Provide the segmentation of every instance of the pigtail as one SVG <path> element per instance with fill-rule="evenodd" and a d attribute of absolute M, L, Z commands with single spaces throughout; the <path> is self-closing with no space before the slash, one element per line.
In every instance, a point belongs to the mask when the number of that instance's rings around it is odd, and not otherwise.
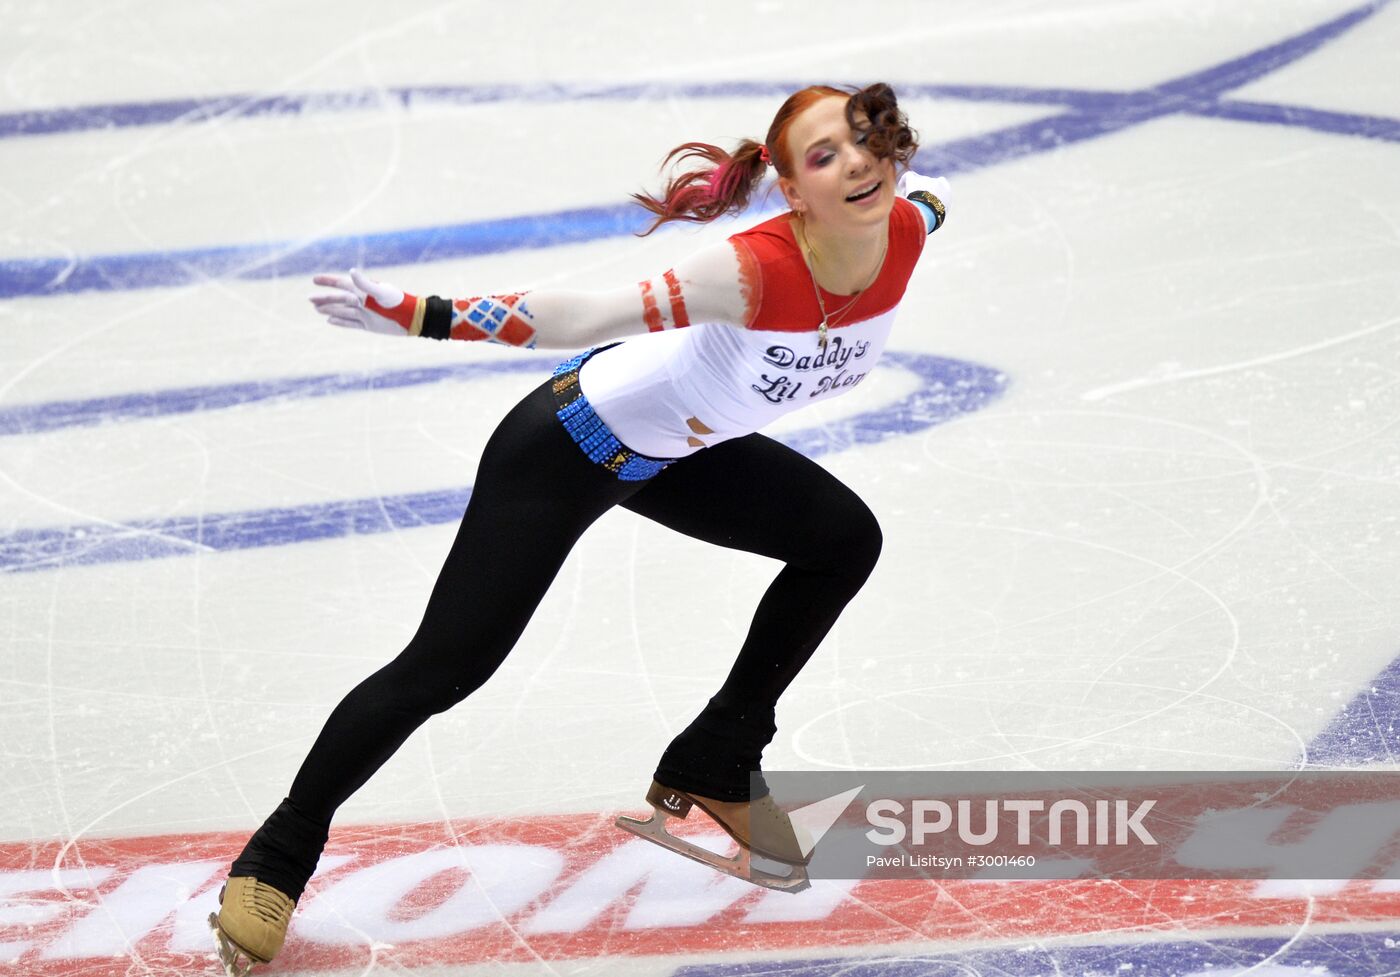
<path fill-rule="evenodd" d="M 767 165 L 762 144 L 745 139 L 732 154 L 717 146 L 696 142 L 683 144 L 670 151 L 662 165 L 662 169 L 674 162 L 682 163 L 692 159 L 701 161 L 701 165 L 672 177 L 660 198 L 645 193 L 632 194 L 632 198 L 655 216 L 654 222 L 637 236 L 647 236 L 662 224 L 672 221 L 708 223 L 728 213 L 736 213 L 744 209 L 764 176 Z"/>

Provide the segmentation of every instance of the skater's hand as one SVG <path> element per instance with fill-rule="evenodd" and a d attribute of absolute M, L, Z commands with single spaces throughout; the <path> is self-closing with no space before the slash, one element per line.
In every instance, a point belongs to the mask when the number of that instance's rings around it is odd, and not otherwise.
<path fill-rule="evenodd" d="M 420 299 L 390 284 L 371 280 L 357 269 L 351 269 L 349 274 L 323 274 L 314 276 L 313 283 L 335 289 L 335 293 L 312 295 L 311 301 L 318 311 L 328 317 L 330 323 L 342 327 L 382 334 L 403 336 L 414 335 L 415 315 L 421 330 Z"/>
<path fill-rule="evenodd" d="M 920 197 L 913 198 L 918 202 L 933 210 L 933 224 L 929 228 L 930 233 L 942 225 L 950 202 L 951 188 L 948 179 L 941 177 L 927 177 L 907 169 L 899 178 L 896 189 L 899 195 L 908 198 L 912 194 L 920 193 Z M 924 193 L 936 199 L 937 207 L 926 198 L 920 199 Z"/>
<path fill-rule="evenodd" d="M 937 197 L 946 206 L 950 203 L 951 191 L 951 185 L 945 177 L 931 177 L 922 175 L 907 169 L 899 178 L 897 182 L 897 193 L 901 196 L 907 196 L 916 191 L 926 191 Z"/>

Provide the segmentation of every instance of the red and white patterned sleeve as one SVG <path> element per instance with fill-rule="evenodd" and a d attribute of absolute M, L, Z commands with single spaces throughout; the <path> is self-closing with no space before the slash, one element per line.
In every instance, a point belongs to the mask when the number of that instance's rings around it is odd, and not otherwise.
<path fill-rule="evenodd" d="M 753 256 L 730 240 L 701 250 L 657 276 L 633 285 L 602 291 L 551 288 L 450 300 L 433 298 L 417 301 L 433 304 L 422 318 L 424 325 L 413 334 L 470 341 L 489 341 L 523 347 L 576 349 L 647 332 L 683 328 L 696 321 L 745 326 L 751 323 L 758 302 Z M 450 308 L 450 323 L 445 317 Z"/>

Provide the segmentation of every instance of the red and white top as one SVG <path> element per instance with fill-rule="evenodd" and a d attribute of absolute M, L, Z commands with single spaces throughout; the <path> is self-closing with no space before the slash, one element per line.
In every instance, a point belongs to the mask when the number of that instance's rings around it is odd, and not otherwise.
<path fill-rule="evenodd" d="M 579 373 L 582 392 L 617 438 L 636 452 L 657 458 L 678 458 L 729 439 L 752 433 L 806 404 L 839 396 L 853 389 L 866 377 L 884 352 L 896 310 L 925 243 L 928 228 L 917 206 L 899 197 L 890 215 L 888 251 L 876 279 L 828 329 L 829 342 L 823 351 L 816 335 L 822 316 L 808 268 L 785 213 L 729 238 L 738 260 L 748 315 L 742 326 L 711 322 L 690 323 L 675 274 L 656 284 L 668 290 L 658 303 L 651 283 L 641 283 L 647 323 L 653 331 L 591 357 Z M 851 298 L 822 291 L 826 310 L 840 310 Z"/>

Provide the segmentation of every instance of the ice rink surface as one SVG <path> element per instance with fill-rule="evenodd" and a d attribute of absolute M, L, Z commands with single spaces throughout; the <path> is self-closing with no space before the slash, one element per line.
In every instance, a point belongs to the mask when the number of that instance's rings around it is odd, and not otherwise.
<path fill-rule="evenodd" d="M 857 489 L 879 516 L 887 539 L 879 568 L 781 704 L 771 769 L 1257 770 L 1397 765 L 1400 708 L 1400 5 L 1319 0 L 835 3 L 574 4 L 65 3 L 0 5 L 0 917 L 0 974 L 215 974 L 200 928 L 228 859 L 279 800 L 333 703 L 403 646 L 415 627 L 493 426 L 564 355 L 350 334 L 324 326 L 306 302 L 311 272 L 361 265 L 413 292 L 450 295 L 636 282 L 766 214 L 639 239 L 629 192 L 658 185 L 657 163 L 678 142 L 761 138 L 786 93 L 807 83 L 890 81 L 922 138 L 916 169 L 950 176 L 956 197 L 910 284 L 885 361 L 850 397 L 794 415 L 776 431 Z M 957 885 L 882 893 L 874 883 L 775 898 L 667 864 L 603 889 L 617 811 L 637 811 L 659 752 L 720 684 L 774 564 L 711 548 L 617 511 L 583 538 L 509 661 L 485 688 L 423 729 L 340 813 L 331 853 L 273 974 L 1030 975 L 1400 975 L 1400 889 L 1195 892 L 1189 886 Z M 528 871 L 502 854 L 510 832 L 544 854 Z"/>

